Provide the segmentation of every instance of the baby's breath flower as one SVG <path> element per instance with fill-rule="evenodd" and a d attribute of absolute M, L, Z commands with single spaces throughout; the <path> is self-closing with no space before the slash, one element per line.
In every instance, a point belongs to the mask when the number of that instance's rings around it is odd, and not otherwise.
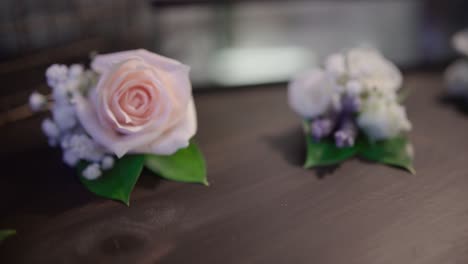
<path fill-rule="evenodd" d="M 43 120 L 42 125 L 41 125 L 43 133 L 49 138 L 56 139 L 59 137 L 60 133 L 60 131 L 58 127 L 50 118 L 45 118 L 47 119 Z"/>
<path fill-rule="evenodd" d="M 68 92 L 67 86 L 65 82 L 61 82 L 57 84 L 52 88 L 52 96 L 55 103 L 56 104 L 67 104 L 69 103 Z"/>
<path fill-rule="evenodd" d="M 102 159 L 101 164 L 101 166 L 103 170 L 107 170 L 111 169 L 114 165 L 114 158 L 110 156 L 106 156 Z"/>
<path fill-rule="evenodd" d="M 68 130 L 72 128 L 77 124 L 77 120 L 75 115 L 75 111 L 73 107 L 73 106 L 66 104 L 57 104 L 53 106 L 52 112 L 53 118 L 58 127 L 63 131 Z"/>
<path fill-rule="evenodd" d="M 44 109 L 47 104 L 47 98 L 43 95 L 37 92 L 34 92 L 30 95 L 29 100 L 29 105 L 32 111 L 39 111 Z"/>
<path fill-rule="evenodd" d="M 92 163 L 85 168 L 82 173 L 83 177 L 89 180 L 94 180 L 98 178 L 102 175 L 102 172 L 99 166 L 100 165 L 96 163 Z"/>
<path fill-rule="evenodd" d="M 68 165 L 72 167 L 76 165 L 80 159 L 73 151 L 69 151 L 65 150 L 63 152 L 63 161 Z"/>
<path fill-rule="evenodd" d="M 67 141 L 68 146 L 68 150 L 71 151 L 81 159 L 97 162 L 101 160 L 104 156 L 104 152 L 102 148 L 95 143 L 90 137 L 84 134 L 75 134 L 70 136 L 68 143 Z"/>
<path fill-rule="evenodd" d="M 74 79 L 79 78 L 82 74 L 84 70 L 83 65 L 79 64 L 74 64 L 69 67 L 69 73 L 68 71 L 69 77 Z"/>
<path fill-rule="evenodd" d="M 54 87 L 59 83 L 64 81 L 67 79 L 68 75 L 68 68 L 66 65 L 56 64 L 52 64 L 46 71 L 46 76 L 48 85 L 53 88 Z"/>

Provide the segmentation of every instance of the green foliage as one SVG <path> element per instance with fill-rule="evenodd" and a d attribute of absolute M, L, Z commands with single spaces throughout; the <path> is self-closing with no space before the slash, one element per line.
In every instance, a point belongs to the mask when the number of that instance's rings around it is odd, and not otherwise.
<path fill-rule="evenodd" d="M 87 162 L 81 162 L 78 166 L 78 170 L 81 182 L 85 185 L 87 189 L 96 194 L 103 197 L 120 201 L 129 206 L 130 195 L 141 173 L 144 166 L 166 179 L 183 182 L 208 184 L 206 176 L 206 167 L 203 155 L 198 147 L 195 143 L 191 142 L 187 148 L 181 149 L 172 155 L 163 156 L 147 154 L 135 155 L 127 155 L 115 161 L 114 167 L 107 171 L 103 171 L 103 175 L 95 180 L 88 180 L 82 176 L 83 170 L 90 164 Z"/>
<path fill-rule="evenodd" d="M 364 137 L 359 137 L 355 145 L 351 147 L 341 148 L 336 147 L 335 142 L 330 139 L 325 139 L 318 142 L 314 141 L 310 134 L 310 127 L 304 122 L 304 128 L 306 136 L 307 152 L 304 167 L 309 168 L 319 166 L 325 166 L 338 164 L 354 156 L 359 156 L 368 160 L 398 167 L 405 169 L 414 174 L 413 160 L 410 149 L 411 149 L 411 145 L 405 137 L 399 136 L 390 139 L 373 142 Z"/>
<path fill-rule="evenodd" d="M 120 159 L 116 160 L 113 168 L 107 171 L 104 171 L 102 176 L 95 180 L 87 180 L 81 174 L 88 164 L 89 163 L 81 162 L 78 167 L 81 182 L 92 192 L 103 197 L 121 201 L 127 205 L 129 205 L 130 195 L 138 179 L 143 168 L 144 160 L 144 155 L 126 155 Z"/>
<path fill-rule="evenodd" d="M 187 148 L 181 149 L 172 155 L 168 156 L 148 155 L 150 154 L 145 155 L 145 167 L 166 179 L 182 182 L 197 183 L 208 185 L 208 182 L 206 176 L 206 167 L 204 158 L 202 153 L 195 143 L 191 142 Z"/>

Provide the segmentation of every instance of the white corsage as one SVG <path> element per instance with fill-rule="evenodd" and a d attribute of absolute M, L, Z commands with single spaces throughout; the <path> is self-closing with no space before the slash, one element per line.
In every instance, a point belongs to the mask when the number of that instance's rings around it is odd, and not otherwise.
<path fill-rule="evenodd" d="M 405 108 L 399 103 L 398 92 L 402 84 L 402 76 L 397 67 L 375 50 L 369 49 L 352 49 L 344 53 L 333 54 L 325 59 L 324 67 L 310 70 L 299 75 L 290 82 L 288 89 L 289 104 L 293 110 L 303 118 L 308 148 L 307 157 L 305 167 L 337 164 L 350 157 L 358 155 L 371 160 L 401 167 L 413 172 L 412 161 L 412 154 L 407 151 L 409 144 L 403 134 L 411 129 L 411 124 L 407 117 Z"/>

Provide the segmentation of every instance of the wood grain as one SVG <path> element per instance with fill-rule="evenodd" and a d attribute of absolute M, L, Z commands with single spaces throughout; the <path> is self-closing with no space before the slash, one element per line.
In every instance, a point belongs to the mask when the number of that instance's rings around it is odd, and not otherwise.
<path fill-rule="evenodd" d="M 198 142 L 206 155 L 211 187 L 165 181 L 146 173 L 142 176 L 133 193 L 130 207 L 95 197 L 80 185 L 72 171 L 60 163 L 60 153 L 47 147 L 39 131 L 40 116 L 9 125 L 0 132 L 2 152 L 2 174 L 0 181 L 3 190 L 0 194 L 1 213 L 0 227 L 17 229 L 18 234 L 0 245 L 0 263 L 269 263 L 419 264 L 468 263 L 468 116 L 440 100 L 443 89 L 440 75 L 427 73 L 413 73 L 406 76 L 406 86 L 413 91 L 406 104 L 415 129 L 410 135 L 416 151 L 415 176 L 398 169 L 358 160 L 350 160 L 337 168 L 326 170 L 302 170 L 305 149 L 299 119 L 287 107 L 285 85 L 205 93 L 195 95 L 199 120 Z"/>

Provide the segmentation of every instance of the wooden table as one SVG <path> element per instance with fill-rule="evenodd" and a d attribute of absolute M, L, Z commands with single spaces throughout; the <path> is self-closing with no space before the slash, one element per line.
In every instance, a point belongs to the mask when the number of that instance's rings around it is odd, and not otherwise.
<path fill-rule="evenodd" d="M 304 158 L 305 148 L 299 120 L 286 104 L 285 85 L 199 93 L 195 96 L 198 109 L 199 131 L 196 138 L 206 155 L 210 187 L 164 181 L 145 172 L 132 194 L 131 207 L 96 197 L 81 186 L 73 172 L 61 163 L 60 151 L 48 148 L 38 129 L 42 116 L 7 125 L 1 129 L 2 167 L 0 202 L 2 215 L 0 227 L 16 228 L 18 234 L 0 245 L 0 263 L 243 263 L 324 263 L 369 264 L 468 263 L 468 116 L 448 105 L 440 102 L 443 87 L 440 75 L 428 73 L 413 73 L 406 76 L 406 86 L 413 91 L 406 104 L 415 129 L 410 136 L 415 146 L 417 175 L 413 176 L 403 170 L 353 159 L 332 170 L 304 170 L 301 166 Z"/>

